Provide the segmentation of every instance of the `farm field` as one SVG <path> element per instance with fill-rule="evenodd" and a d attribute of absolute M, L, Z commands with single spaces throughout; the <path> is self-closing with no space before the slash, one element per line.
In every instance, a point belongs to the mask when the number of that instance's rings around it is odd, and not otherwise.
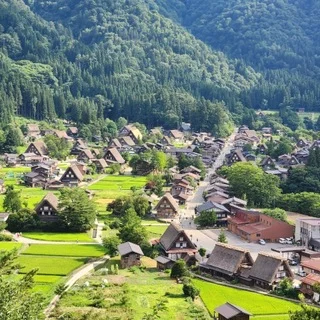
<path fill-rule="evenodd" d="M 107 204 L 111 202 L 116 198 L 122 195 L 129 194 L 132 187 L 142 188 L 146 183 L 146 177 L 137 176 L 119 175 L 109 175 L 93 184 L 88 187 L 88 189 L 94 191 L 94 196 L 93 198 L 101 215 L 107 215 L 106 208 Z"/>
<path fill-rule="evenodd" d="M 53 256 L 48 256 L 26 255 L 20 255 L 17 259 L 17 263 L 21 264 L 24 268 L 19 271 L 21 273 L 26 273 L 33 269 L 38 269 L 37 275 L 50 275 L 65 276 L 71 272 L 85 263 L 87 259 L 82 257 L 73 258 L 69 257 Z"/>
<path fill-rule="evenodd" d="M 66 242 L 94 242 L 94 240 L 90 237 L 89 232 L 87 233 L 64 233 L 44 232 L 27 232 L 23 233 L 23 237 L 24 237 L 37 240 L 49 241 Z"/>
<path fill-rule="evenodd" d="M 300 308 L 299 304 L 261 294 L 233 288 L 212 283 L 197 279 L 192 279 L 193 282 L 200 291 L 200 295 L 208 310 L 213 313 L 214 309 L 227 301 L 243 308 L 255 316 L 260 316 L 261 319 L 269 319 L 268 315 L 280 315 L 276 319 L 281 319 L 280 316 L 287 320 L 289 310 L 292 311 L 301 309 Z M 259 319 L 258 317 L 252 319 Z M 274 319 L 271 316 L 270 319 Z"/>
<path fill-rule="evenodd" d="M 79 280 L 73 289 L 66 293 L 59 302 L 58 307 L 52 319 L 58 319 L 60 315 L 70 316 L 82 314 L 85 319 L 85 314 L 90 314 L 89 318 L 106 319 L 141 320 L 147 314 L 151 314 L 153 307 L 161 301 L 165 301 L 166 311 L 159 311 L 159 319 L 164 320 L 173 319 L 193 319 L 200 318 L 205 320 L 210 319 L 208 314 L 202 304 L 199 298 L 194 303 L 189 300 L 186 300 L 182 292 L 182 285 L 177 283 L 171 279 L 168 274 L 162 273 L 155 269 L 155 261 L 145 257 L 141 260 L 147 269 L 132 268 L 132 271 L 126 270 L 119 270 L 119 275 L 101 275 L 98 271 L 94 274 Z M 115 258 L 107 266 L 109 270 L 112 263 L 119 263 L 119 259 Z M 107 287 L 101 287 L 103 279 L 107 279 L 108 283 Z M 83 287 L 84 282 L 89 282 L 90 287 Z M 95 303 L 99 305 L 99 308 L 94 308 Z"/>
<path fill-rule="evenodd" d="M 31 244 L 23 253 L 23 255 L 30 255 L 53 256 L 59 256 L 82 257 L 99 257 L 105 254 L 105 250 L 102 246 L 98 245 L 71 245 L 65 244 L 67 245 L 49 244 Z"/>
<path fill-rule="evenodd" d="M 0 251 L 4 251 L 16 249 L 20 249 L 22 246 L 22 244 L 21 243 L 13 242 L 0 242 Z"/>

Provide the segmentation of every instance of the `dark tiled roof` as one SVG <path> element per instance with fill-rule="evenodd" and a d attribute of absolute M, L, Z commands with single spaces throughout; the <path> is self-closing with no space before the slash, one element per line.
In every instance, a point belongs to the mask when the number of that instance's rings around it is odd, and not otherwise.
<path fill-rule="evenodd" d="M 231 319 L 236 316 L 239 315 L 243 314 L 247 315 L 251 315 L 250 313 L 243 309 L 237 306 L 227 302 L 227 303 L 216 308 L 215 311 L 222 316 L 227 319 Z"/>
<path fill-rule="evenodd" d="M 118 246 L 118 251 L 121 256 L 131 253 L 136 253 L 143 256 L 144 255 L 139 245 L 130 242 L 126 242 L 119 245 Z"/>

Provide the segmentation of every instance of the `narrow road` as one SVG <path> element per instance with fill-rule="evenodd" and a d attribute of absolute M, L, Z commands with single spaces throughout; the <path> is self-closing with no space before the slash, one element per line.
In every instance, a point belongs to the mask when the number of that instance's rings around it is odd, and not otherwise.
<path fill-rule="evenodd" d="M 85 265 L 74 271 L 69 279 L 66 283 L 65 286 L 66 286 L 66 290 L 64 291 L 68 291 L 78 280 L 92 271 L 99 266 L 103 265 L 104 264 L 108 261 L 110 257 L 108 256 L 104 256 L 104 257 L 92 262 Z M 49 304 L 47 308 L 44 312 L 46 316 L 47 320 L 50 313 L 55 307 L 61 296 L 57 295 L 56 294 Z"/>

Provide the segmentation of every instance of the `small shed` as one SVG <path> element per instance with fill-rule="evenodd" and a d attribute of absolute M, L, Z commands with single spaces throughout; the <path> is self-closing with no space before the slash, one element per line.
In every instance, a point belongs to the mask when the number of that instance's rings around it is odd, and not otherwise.
<path fill-rule="evenodd" d="M 118 251 L 121 257 L 121 268 L 129 268 L 133 266 L 140 266 L 141 264 L 141 256 L 143 256 L 144 255 L 139 245 L 130 242 L 126 242 L 119 245 L 118 246 Z"/>
<path fill-rule="evenodd" d="M 167 257 L 163 256 L 159 256 L 155 259 L 157 262 L 157 268 L 160 270 L 172 269 L 171 268 L 175 262 Z"/>
<path fill-rule="evenodd" d="M 219 320 L 249 320 L 251 315 L 250 313 L 243 309 L 239 307 L 228 302 L 216 308 L 215 310 L 218 314 L 218 316 L 214 316 L 214 319 Z"/>

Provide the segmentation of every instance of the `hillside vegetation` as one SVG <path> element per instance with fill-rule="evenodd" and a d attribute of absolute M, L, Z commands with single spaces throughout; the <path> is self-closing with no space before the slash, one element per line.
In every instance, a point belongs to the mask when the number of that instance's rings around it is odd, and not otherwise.
<path fill-rule="evenodd" d="M 218 0 L 156 0 L 159 6 L 159 11 L 163 14 L 183 25 L 197 37 L 215 49 L 220 50 L 230 57 L 240 59 L 263 73 L 264 78 L 258 87 L 247 93 L 245 105 L 256 108 L 264 107 L 271 108 L 278 108 L 281 103 L 297 107 L 305 107 L 311 110 L 319 109 L 320 87 L 319 83 L 320 59 L 319 30 L 320 24 L 319 20 L 320 6 L 319 1 L 287 0 L 232 0 L 228 1 Z"/>
<path fill-rule="evenodd" d="M 113 119 L 123 115 L 131 121 L 139 121 L 151 126 L 156 125 L 177 126 L 182 120 L 189 121 L 197 116 L 205 103 L 209 108 L 215 115 L 214 124 L 217 130 L 223 130 L 218 126 L 230 123 L 226 107 L 232 107 L 240 98 L 242 93 L 248 90 L 258 82 L 260 76 L 249 67 L 240 67 L 237 60 L 229 60 L 223 53 L 214 51 L 173 22 L 159 14 L 153 1 L 134 0 L 126 1 L 79 0 L 44 1 L 0 0 L 0 47 L 3 54 L 0 82 L 0 96 L 8 107 L 0 108 L 0 114 L 9 117 L 16 113 L 20 115 L 39 119 L 52 119 L 57 116 L 88 124 L 107 117 Z"/>

